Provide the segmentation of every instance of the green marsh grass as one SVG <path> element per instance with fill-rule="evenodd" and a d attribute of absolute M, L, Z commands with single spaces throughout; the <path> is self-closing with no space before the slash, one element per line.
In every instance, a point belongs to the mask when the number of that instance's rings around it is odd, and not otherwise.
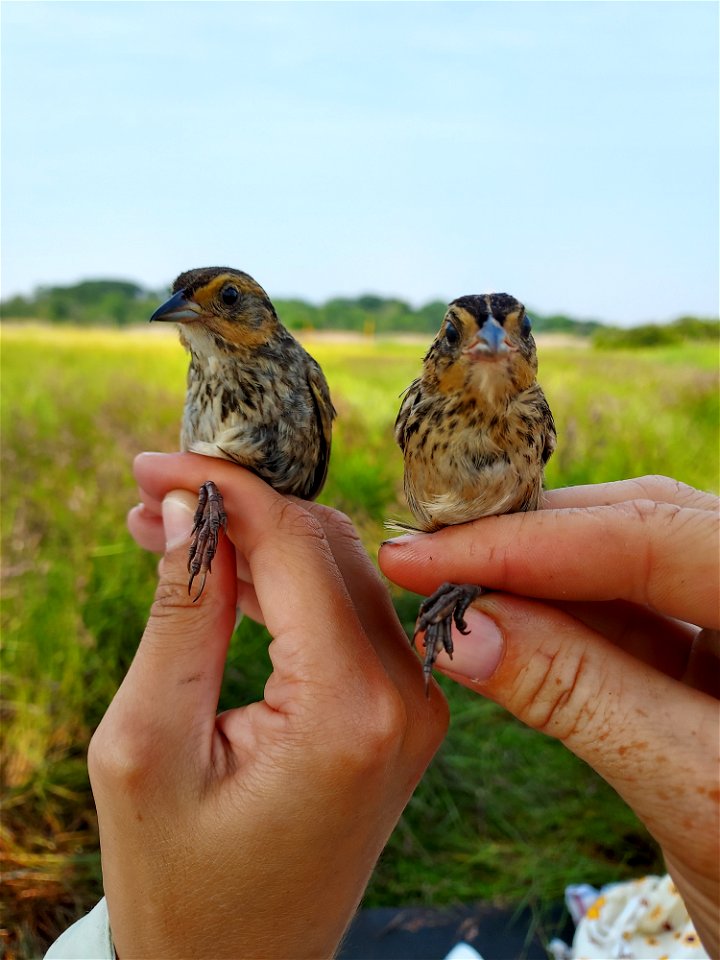
<path fill-rule="evenodd" d="M 137 549 L 125 530 L 124 517 L 137 498 L 131 471 L 132 456 L 144 449 L 175 450 L 187 359 L 174 336 L 142 331 L 77 330 L 39 327 L 7 327 L 2 335 L 3 640 L 2 761 L 5 801 L 2 828 L 7 905 L 0 940 L 8 957 L 34 955 L 101 895 L 96 823 L 85 768 L 86 745 L 131 659 L 152 598 L 156 560 Z M 442 680 L 452 711 L 451 731 L 384 853 L 366 898 L 368 905 L 439 904 L 480 899 L 533 906 L 540 914 L 573 881 L 604 882 L 661 867 L 655 847 L 639 823 L 600 778 L 555 743 L 528 730 L 498 708 Z M 550 487 L 662 472 L 704 489 L 718 491 L 717 350 L 710 345 L 612 353 L 550 342 L 540 345 L 541 379 L 556 417 L 560 442 L 546 477 Z M 339 413 L 329 478 L 321 499 L 353 517 L 371 554 L 385 536 L 384 519 L 409 517 L 401 494 L 402 463 L 391 434 L 401 392 L 419 370 L 424 344 L 369 341 L 342 343 L 308 339 L 308 347 L 325 369 Z M 264 630 L 243 621 L 232 644 L 221 702 L 222 707 L 259 697 L 269 668 Z M 414 621 L 418 598 L 396 592 L 396 608 L 408 630 Z"/>

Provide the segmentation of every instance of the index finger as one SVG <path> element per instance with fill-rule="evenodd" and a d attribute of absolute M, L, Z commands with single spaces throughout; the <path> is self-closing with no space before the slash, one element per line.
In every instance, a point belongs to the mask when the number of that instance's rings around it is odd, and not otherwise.
<path fill-rule="evenodd" d="M 230 463 L 193 454 L 143 454 L 134 461 L 137 481 L 151 496 L 162 499 L 167 491 L 180 485 L 192 491 L 211 478 L 222 492 L 228 519 L 228 536 L 247 560 L 265 623 L 273 639 L 270 649 L 274 670 L 273 681 L 266 689 L 266 702 L 281 710 L 280 702 L 269 699 L 286 688 L 287 683 L 294 684 L 293 701 L 312 690 L 317 696 L 319 685 L 331 691 L 363 691 L 374 677 L 387 677 L 361 625 L 321 525 L 302 504 L 283 497 L 250 472 Z"/>
<path fill-rule="evenodd" d="M 401 586 L 429 595 L 442 581 L 467 582 L 537 598 L 560 600 L 601 601 L 623 599 L 651 607 L 661 613 L 707 627 L 718 627 L 718 517 L 717 513 L 647 500 L 632 500 L 605 506 L 581 507 L 490 517 L 434 533 L 402 537 L 384 543 L 378 556 L 384 573 Z"/>
<path fill-rule="evenodd" d="M 682 482 L 662 475 L 648 475 L 636 478 L 598 484 L 581 485 L 547 491 L 543 496 L 542 507 L 546 509 L 608 505 L 633 500 L 649 500 L 716 512 L 720 502 L 717 496 L 697 489 Z"/>

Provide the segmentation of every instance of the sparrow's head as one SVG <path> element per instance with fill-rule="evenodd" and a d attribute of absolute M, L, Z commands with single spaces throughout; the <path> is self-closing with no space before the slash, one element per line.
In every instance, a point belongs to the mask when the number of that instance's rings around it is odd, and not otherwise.
<path fill-rule="evenodd" d="M 504 292 L 463 296 L 450 303 L 441 327 L 425 358 L 425 376 L 442 392 L 475 389 L 483 393 L 501 394 L 521 391 L 531 385 L 535 378 L 537 370 L 536 346 L 531 333 L 531 322 L 522 303 Z"/>
<path fill-rule="evenodd" d="M 277 328 L 278 318 L 272 303 L 263 288 L 249 275 L 241 271 L 225 267 L 206 267 L 183 272 L 173 283 L 171 298 L 158 308 L 152 316 L 151 321 L 172 321 L 181 325 L 181 336 L 189 345 L 199 347 L 204 343 L 214 342 L 216 346 L 252 347 L 266 341 Z"/>

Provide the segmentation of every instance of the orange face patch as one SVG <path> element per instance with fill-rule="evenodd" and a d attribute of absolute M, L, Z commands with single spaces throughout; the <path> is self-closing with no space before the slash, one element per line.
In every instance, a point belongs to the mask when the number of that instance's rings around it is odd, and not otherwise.
<path fill-rule="evenodd" d="M 202 311 L 198 318 L 206 329 L 234 347 L 252 350 L 267 341 L 277 329 L 278 322 L 266 293 L 251 277 L 228 273 L 220 273 L 194 291 L 192 299 Z M 222 290 L 232 285 L 241 295 L 233 304 L 223 303 Z"/>
<path fill-rule="evenodd" d="M 222 288 L 227 284 L 234 286 L 240 293 L 261 298 L 268 298 L 262 287 L 249 277 L 241 277 L 235 274 L 225 273 L 217 276 L 194 293 L 192 299 L 205 310 L 210 311 L 214 303 L 218 301 Z"/>
<path fill-rule="evenodd" d="M 235 321 L 222 316 L 211 315 L 204 319 L 205 326 L 212 332 L 218 335 L 229 344 L 251 350 L 268 341 L 277 326 L 276 321 L 270 319 L 258 325 L 248 325 L 241 320 Z"/>

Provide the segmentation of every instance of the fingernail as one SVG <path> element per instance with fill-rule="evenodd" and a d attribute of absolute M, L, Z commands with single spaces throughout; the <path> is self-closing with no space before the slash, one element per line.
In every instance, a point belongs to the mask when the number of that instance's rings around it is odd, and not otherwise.
<path fill-rule="evenodd" d="M 452 661 L 444 660 L 443 671 L 461 676 L 473 682 L 481 682 L 487 680 L 494 674 L 500 663 L 504 652 L 504 640 L 500 629 L 495 621 L 471 606 L 464 615 L 468 631 L 466 635 L 461 634 L 453 626 L 454 651 Z"/>
<path fill-rule="evenodd" d="M 416 533 L 409 533 L 382 541 L 381 546 L 387 546 L 391 547 L 398 546 L 407 545 L 418 542 L 427 536 L 427 534 L 420 532 Z"/>
<path fill-rule="evenodd" d="M 168 493 L 162 501 L 162 513 L 166 544 L 166 549 L 171 549 L 187 540 L 192 532 L 195 511 L 198 499 L 187 491 L 175 490 Z"/>

